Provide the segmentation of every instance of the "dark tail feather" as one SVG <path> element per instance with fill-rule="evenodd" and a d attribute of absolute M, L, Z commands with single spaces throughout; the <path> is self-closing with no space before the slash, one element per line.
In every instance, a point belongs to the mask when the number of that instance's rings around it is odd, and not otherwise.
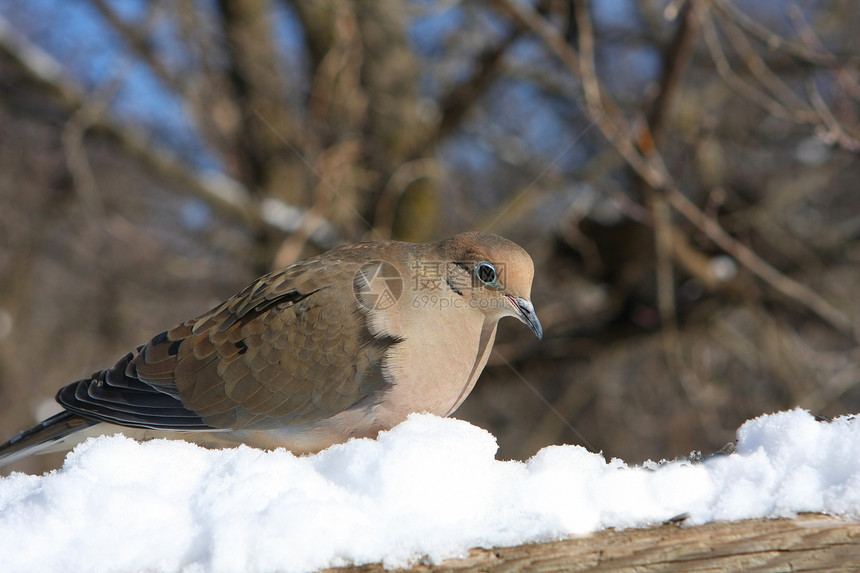
<path fill-rule="evenodd" d="M 89 420 L 77 414 L 68 411 L 64 411 L 49 418 L 14 437 L 0 447 L 0 467 L 7 465 L 25 457 L 39 453 L 66 437 L 75 432 L 98 423 L 98 421 Z"/>

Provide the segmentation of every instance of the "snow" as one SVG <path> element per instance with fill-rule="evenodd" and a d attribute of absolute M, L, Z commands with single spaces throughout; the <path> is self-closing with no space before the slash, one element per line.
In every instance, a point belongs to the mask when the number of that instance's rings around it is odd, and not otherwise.
<path fill-rule="evenodd" d="M 646 527 L 686 513 L 686 524 L 761 517 L 791 517 L 800 512 L 822 512 L 860 519 L 860 421 L 846 416 L 825 424 L 799 409 L 749 420 L 738 431 L 737 453 L 712 457 L 700 463 L 677 461 L 634 467 L 575 446 L 550 446 L 525 462 L 495 460 L 496 440 L 490 433 L 460 420 L 418 414 L 375 440 L 354 440 L 311 456 L 297 457 L 283 450 L 265 452 L 247 447 L 211 451 L 184 442 L 157 440 L 140 443 L 118 435 L 91 439 L 70 453 L 61 469 L 39 477 L 17 473 L 0 480 L 0 552 L 3 572 L 76 571 L 228 572 L 309 571 L 323 567 L 378 562 L 394 567 L 467 555 L 470 547 L 492 547 L 558 539 L 610 527 Z"/>

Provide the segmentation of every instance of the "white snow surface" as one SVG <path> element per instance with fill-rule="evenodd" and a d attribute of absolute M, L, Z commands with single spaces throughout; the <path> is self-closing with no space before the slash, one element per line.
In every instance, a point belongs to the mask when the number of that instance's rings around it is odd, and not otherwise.
<path fill-rule="evenodd" d="M 266 452 L 246 447 L 210 451 L 185 442 L 158 440 L 140 443 L 118 435 L 87 440 L 68 455 L 62 468 L 39 477 L 19 473 L 0 479 L 0 567 L 4 572 L 66 571 L 245 572 L 304 571 L 339 565 L 383 562 L 388 568 L 467 555 L 469 547 L 490 547 L 553 540 L 607 528 L 645 527 L 688 513 L 687 524 L 761 517 L 793 517 L 799 512 L 824 512 L 860 519 L 860 421 L 846 416 L 825 424 L 799 409 L 749 420 L 739 429 L 736 454 L 711 457 L 702 463 L 672 462 L 634 467 L 572 445 L 546 447 L 526 462 L 496 460 L 497 440 L 489 433 L 464 421 L 418 414 L 374 440 L 354 440 L 311 456 L 298 457 L 283 450 Z"/>

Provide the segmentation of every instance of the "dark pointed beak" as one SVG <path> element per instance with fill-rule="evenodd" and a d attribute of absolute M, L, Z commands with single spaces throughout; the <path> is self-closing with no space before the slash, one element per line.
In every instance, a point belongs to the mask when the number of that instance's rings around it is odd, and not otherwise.
<path fill-rule="evenodd" d="M 543 333 L 542 325 L 537 317 L 532 303 L 529 301 L 522 298 L 516 298 L 510 297 L 519 311 L 519 319 L 526 324 L 537 337 L 538 339 L 542 339 Z"/>

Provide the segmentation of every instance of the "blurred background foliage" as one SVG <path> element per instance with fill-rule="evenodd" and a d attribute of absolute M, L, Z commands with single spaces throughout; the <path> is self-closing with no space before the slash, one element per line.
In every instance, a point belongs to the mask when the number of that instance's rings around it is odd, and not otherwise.
<path fill-rule="evenodd" d="M 494 432 L 503 458 L 526 458 L 548 443 L 578 443 L 633 462 L 717 449 L 730 440 L 742 420 L 797 405 L 826 416 L 860 411 L 857 291 L 860 284 L 860 124 L 860 14 L 853 0 L 783 2 L 755 0 L 313 0 L 0 0 L 0 431 L 4 439 L 52 412 L 56 389 L 101 368 L 171 324 L 202 313 L 263 273 L 344 242 L 390 238 L 427 242 L 467 230 L 490 230 L 516 240 L 532 254 L 537 268 L 533 299 L 547 334 L 541 343 L 514 321 L 503 321 L 495 353 L 475 391 L 456 414 Z M 42 457 L 17 466 L 35 472 L 59 461 Z"/>

